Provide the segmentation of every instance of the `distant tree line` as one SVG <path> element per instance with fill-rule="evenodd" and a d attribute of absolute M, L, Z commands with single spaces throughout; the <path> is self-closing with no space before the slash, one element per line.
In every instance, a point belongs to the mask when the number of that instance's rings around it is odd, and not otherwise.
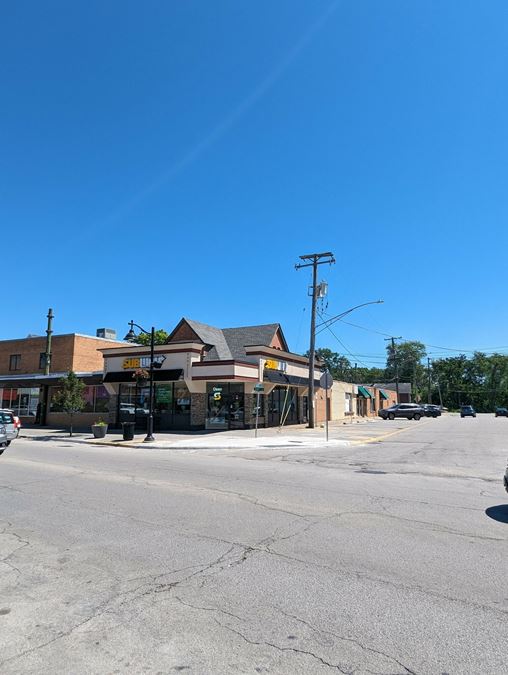
<path fill-rule="evenodd" d="M 390 343 L 387 347 L 386 364 L 384 368 L 357 366 L 346 357 L 327 348 L 316 349 L 316 356 L 324 363 L 335 379 L 359 384 L 388 383 L 395 382 L 397 369 L 400 382 L 411 382 L 413 400 L 426 402 L 430 399 L 432 403 L 441 404 L 451 410 L 457 410 L 461 404 L 472 404 L 478 412 L 492 412 L 496 406 L 508 406 L 508 355 L 498 354 L 487 355 L 481 352 L 476 352 L 470 357 L 463 355 L 437 359 L 427 362 L 427 352 L 424 344 L 415 340 L 397 343 L 394 350 Z"/>

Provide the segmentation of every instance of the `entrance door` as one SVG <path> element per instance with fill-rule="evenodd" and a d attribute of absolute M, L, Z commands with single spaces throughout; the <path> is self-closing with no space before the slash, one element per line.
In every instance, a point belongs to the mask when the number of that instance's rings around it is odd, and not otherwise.
<path fill-rule="evenodd" d="M 268 426 L 274 426 L 285 425 L 298 423 L 298 402 L 297 389 L 294 387 L 275 387 L 268 396 L 268 408 L 267 412 L 268 418 Z"/>
<path fill-rule="evenodd" d="M 211 430 L 215 429 L 219 430 L 240 429 L 244 429 L 244 394 L 239 392 L 229 393 L 218 392 L 208 394 L 208 400 L 206 424 L 206 428 Z"/>

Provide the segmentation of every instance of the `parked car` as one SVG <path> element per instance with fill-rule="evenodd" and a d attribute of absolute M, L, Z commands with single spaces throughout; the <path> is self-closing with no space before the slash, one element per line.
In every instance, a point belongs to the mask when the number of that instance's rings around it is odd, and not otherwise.
<path fill-rule="evenodd" d="M 7 446 L 8 442 L 6 430 L 4 425 L 0 424 L 0 455 L 2 454 Z"/>
<path fill-rule="evenodd" d="M 425 416 L 435 418 L 442 415 L 440 406 L 432 404 L 425 404 L 421 407 L 423 407 Z"/>
<path fill-rule="evenodd" d="M 385 420 L 387 419 L 392 420 L 396 418 L 403 418 L 415 420 L 419 420 L 425 413 L 424 409 L 421 405 L 412 403 L 402 403 L 400 404 L 396 404 L 384 409 L 380 409 L 378 412 L 378 416 Z"/>
<path fill-rule="evenodd" d="M 508 408 L 504 407 L 497 407 L 495 411 L 495 417 L 502 416 L 508 417 Z"/>
<path fill-rule="evenodd" d="M 5 410 L 0 410 L 0 423 L 5 427 L 7 438 L 7 445 L 11 444 L 11 441 L 17 438 L 19 431 L 16 425 L 12 412 Z"/>
<path fill-rule="evenodd" d="M 470 405 L 462 405 L 460 408 L 460 416 L 461 418 L 469 416 L 476 418 L 476 412 L 472 406 Z"/>

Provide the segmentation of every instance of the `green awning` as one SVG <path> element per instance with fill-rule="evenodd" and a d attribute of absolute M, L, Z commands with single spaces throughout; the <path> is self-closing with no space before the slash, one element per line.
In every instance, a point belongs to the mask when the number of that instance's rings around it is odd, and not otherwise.
<path fill-rule="evenodd" d="M 383 399 L 385 400 L 389 400 L 389 397 L 384 390 L 380 389 L 379 390 L 380 394 Z"/>
<path fill-rule="evenodd" d="M 358 393 L 365 398 L 371 398 L 371 395 L 369 391 L 364 387 L 359 385 L 358 388 Z"/>

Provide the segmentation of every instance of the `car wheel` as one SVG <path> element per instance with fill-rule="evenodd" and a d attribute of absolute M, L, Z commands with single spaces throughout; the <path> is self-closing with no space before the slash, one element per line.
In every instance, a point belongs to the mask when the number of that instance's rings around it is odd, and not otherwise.
<path fill-rule="evenodd" d="M 390 420 L 394 420 L 395 418 L 395 417 L 394 413 L 390 413 L 388 416 L 389 421 Z"/>
<path fill-rule="evenodd" d="M 415 420 L 418 421 L 420 419 L 421 415 L 417 413 L 413 416 L 414 421 Z"/>
<path fill-rule="evenodd" d="M 0 455 L 4 452 L 5 448 L 6 447 L 1 446 L 3 447 L 0 447 Z"/>
<path fill-rule="evenodd" d="M 6 447 L 8 447 L 10 445 L 11 441 L 12 440 L 8 440 L 6 443 Z"/>

